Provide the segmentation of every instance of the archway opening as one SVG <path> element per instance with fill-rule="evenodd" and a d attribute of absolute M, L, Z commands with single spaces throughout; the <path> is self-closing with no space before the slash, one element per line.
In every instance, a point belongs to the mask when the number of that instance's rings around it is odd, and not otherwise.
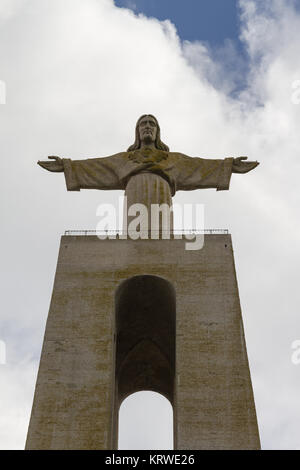
<path fill-rule="evenodd" d="M 151 449 L 156 450 L 171 450 L 174 448 L 173 437 L 173 409 L 169 400 L 159 393 L 147 391 L 137 392 L 132 394 L 124 400 L 120 408 L 119 415 L 119 450 L 147 450 Z"/>
<path fill-rule="evenodd" d="M 160 394 L 173 405 L 175 393 L 175 354 L 176 332 L 176 299 L 174 287 L 169 281 L 160 277 L 151 275 L 141 275 L 124 280 L 117 290 L 115 300 L 116 314 L 115 337 L 116 344 L 115 353 L 115 392 L 113 438 L 113 447 L 117 449 L 118 433 L 119 409 L 122 402 L 129 396 L 138 392 L 150 391 Z"/>

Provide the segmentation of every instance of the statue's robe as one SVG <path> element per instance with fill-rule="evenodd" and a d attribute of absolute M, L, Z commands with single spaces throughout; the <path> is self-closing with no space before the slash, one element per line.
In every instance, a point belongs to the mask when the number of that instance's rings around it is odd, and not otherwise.
<path fill-rule="evenodd" d="M 232 171 L 233 158 L 217 159 L 206 159 L 195 157 L 190 157 L 180 153 L 148 149 L 143 149 L 130 152 L 123 152 L 108 157 L 77 160 L 63 159 L 64 171 L 67 189 L 71 191 L 78 191 L 82 189 L 117 190 L 125 190 L 128 209 L 133 204 L 137 203 L 144 204 L 150 213 L 151 204 L 167 204 L 172 207 L 172 198 L 178 190 L 191 190 L 207 188 L 215 188 L 219 190 L 228 190 Z"/>

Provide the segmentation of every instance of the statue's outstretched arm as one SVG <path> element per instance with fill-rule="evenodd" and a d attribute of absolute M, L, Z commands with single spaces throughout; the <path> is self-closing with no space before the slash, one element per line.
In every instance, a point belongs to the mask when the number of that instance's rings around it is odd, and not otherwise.
<path fill-rule="evenodd" d="M 57 156 L 49 156 L 48 158 L 51 160 L 55 160 L 53 161 L 38 161 L 37 163 L 43 168 L 49 171 L 54 172 L 62 172 L 64 171 L 64 167 L 63 162 L 61 158 Z"/>
<path fill-rule="evenodd" d="M 255 168 L 258 164 L 258 162 L 246 162 L 247 157 L 242 157 L 234 158 L 230 157 L 223 159 L 209 159 L 197 157 L 191 157 L 181 154 L 176 154 L 176 165 L 177 169 L 176 180 L 176 184 L 177 190 L 189 190 L 211 188 L 215 188 L 218 190 L 228 190 L 232 173 L 246 173 Z"/>
<path fill-rule="evenodd" d="M 255 161 L 256 162 L 251 161 L 247 162 L 245 161 L 249 157 L 244 156 L 240 156 L 242 157 L 234 158 L 232 166 L 232 172 L 235 173 L 246 173 L 250 171 L 259 165 L 259 162 Z"/>
<path fill-rule="evenodd" d="M 78 191 L 81 189 L 123 189 L 123 184 L 119 177 L 119 170 L 122 166 L 123 158 L 123 154 L 116 154 L 112 156 L 99 158 L 91 158 L 79 160 L 73 160 L 66 158 L 62 158 L 55 156 L 50 156 L 48 161 L 39 161 L 38 164 L 43 168 L 51 172 L 64 172 L 68 192 L 69 191 Z"/>

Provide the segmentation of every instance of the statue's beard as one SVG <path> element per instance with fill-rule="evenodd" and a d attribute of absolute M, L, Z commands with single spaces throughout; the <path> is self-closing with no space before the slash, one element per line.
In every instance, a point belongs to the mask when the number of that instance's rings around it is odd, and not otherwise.
<path fill-rule="evenodd" d="M 155 139 L 154 139 L 152 134 L 148 134 L 142 137 L 144 138 L 141 139 L 144 144 L 149 145 L 154 143 L 155 141 Z"/>

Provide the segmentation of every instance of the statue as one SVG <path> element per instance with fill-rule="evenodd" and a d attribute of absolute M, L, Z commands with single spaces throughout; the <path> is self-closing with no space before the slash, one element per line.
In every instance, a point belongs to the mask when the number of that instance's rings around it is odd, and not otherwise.
<path fill-rule="evenodd" d="M 64 172 L 67 187 L 67 191 L 80 191 L 80 189 L 124 190 L 127 197 L 127 206 L 138 203 L 143 204 L 148 208 L 153 204 L 166 204 L 172 207 L 172 198 L 176 191 L 215 188 L 219 190 L 228 190 L 232 173 L 246 173 L 258 166 L 258 162 L 246 162 L 247 157 L 216 159 L 207 159 L 187 156 L 181 153 L 170 152 L 168 146 L 161 141 L 159 123 L 153 115 L 148 114 L 140 117 L 136 125 L 134 144 L 129 147 L 127 151 L 101 158 L 92 158 L 81 160 L 74 160 L 52 156 L 47 157 L 52 161 L 38 161 L 40 166 L 52 172 Z"/>

